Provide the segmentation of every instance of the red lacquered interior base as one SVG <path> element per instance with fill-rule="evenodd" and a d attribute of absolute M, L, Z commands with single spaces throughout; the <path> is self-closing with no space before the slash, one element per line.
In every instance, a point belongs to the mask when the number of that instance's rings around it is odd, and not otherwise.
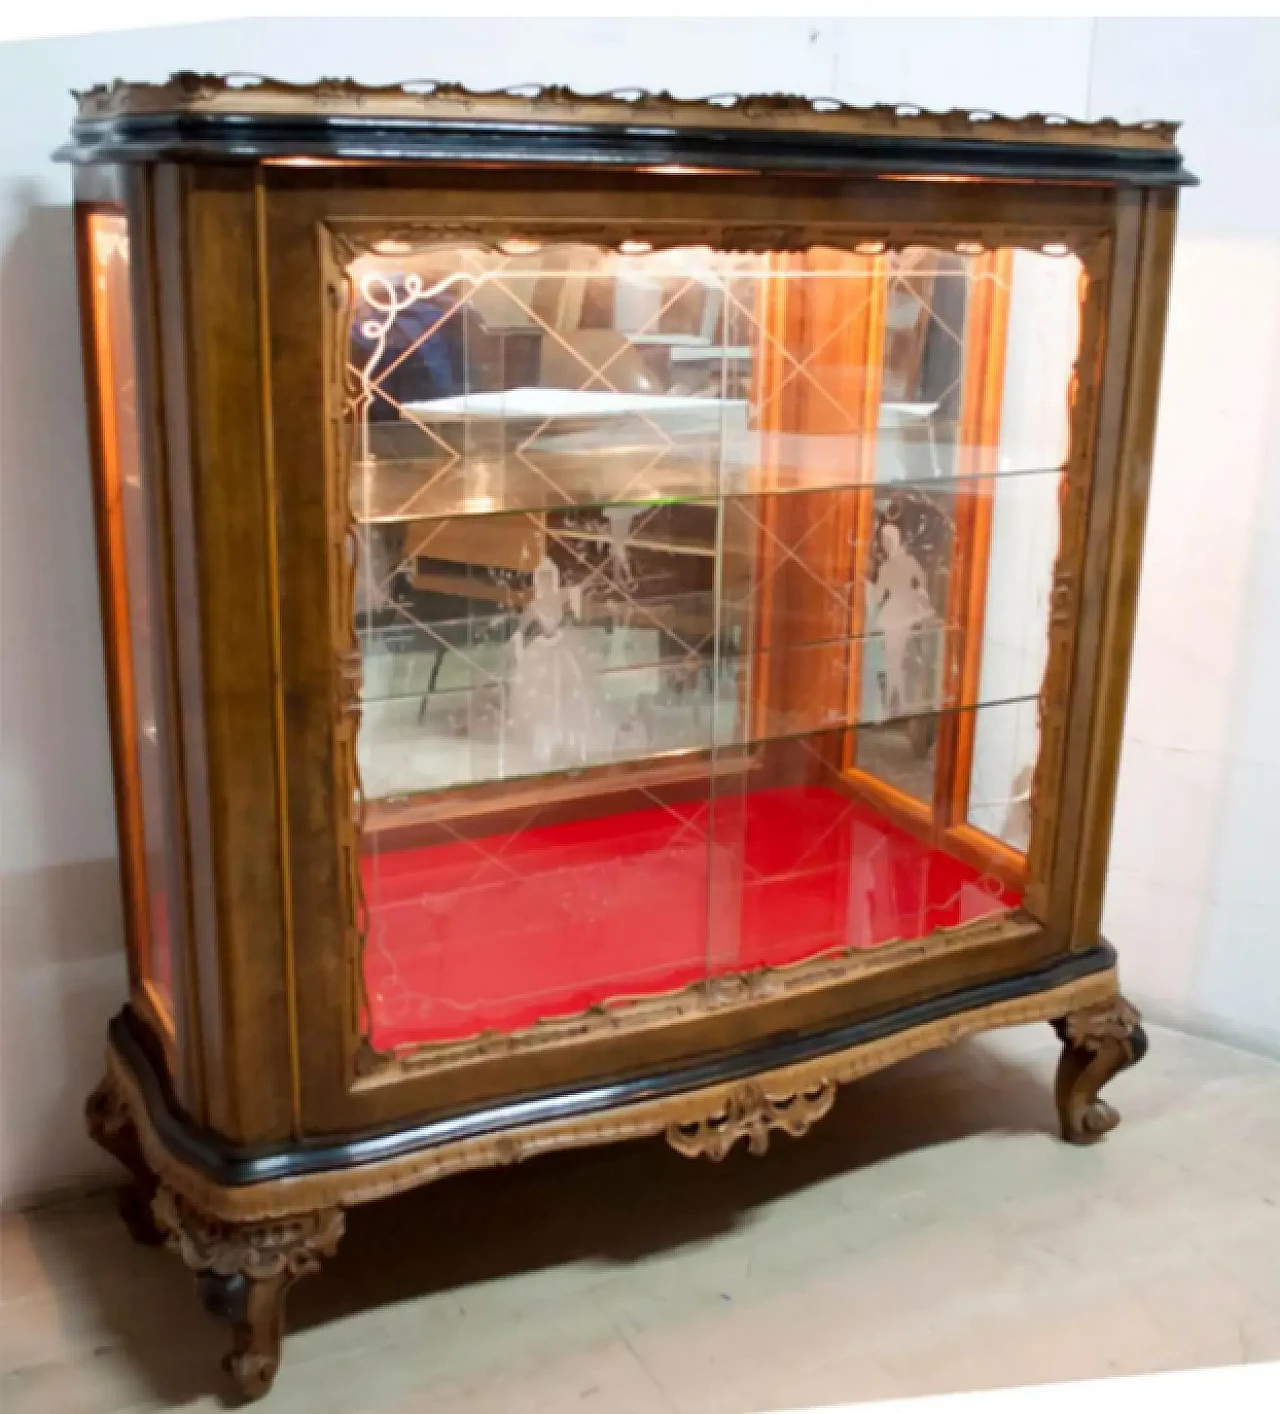
<path fill-rule="evenodd" d="M 543 1019 L 572 1015 L 608 999 L 669 991 L 716 974 L 787 964 L 821 954 L 914 938 L 1018 905 L 1020 896 L 995 879 L 909 835 L 860 803 L 822 786 L 777 789 L 533 828 L 440 846 L 371 854 L 362 861 L 369 928 L 364 961 L 373 1045 L 379 1049 L 465 1038 L 486 1030 L 514 1031 Z"/>

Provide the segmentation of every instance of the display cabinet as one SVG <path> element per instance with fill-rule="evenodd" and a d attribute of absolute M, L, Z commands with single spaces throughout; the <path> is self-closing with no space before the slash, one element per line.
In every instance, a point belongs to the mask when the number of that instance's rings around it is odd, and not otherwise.
<path fill-rule="evenodd" d="M 92 1133 L 132 1171 L 122 1206 L 137 1236 L 169 1240 L 234 1333 L 229 1369 L 250 1396 L 268 1388 L 279 1363 L 284 1289 L 336 1246 L 345 1208 L 453 1173 L 562 1148 L 660 1134 L 681 1154 L 713 1157 L 807 1131 L 859 1074 L 989 1027 L 1052 1021 L 1064 1044 L 1055 1100 L 1067 1140 L 1095 1141 L 1118 1120 L 1098 1089 L 1146 1047 L 1099 926 L 1151 450 L 1177 187 L 1187 182 L 1169 123 L 1088 123 L 772 97 L 686 101 L 663 95 L 283 82 L 188 75 L 83 93 L 72 141 L 107 662 L 131 984 L 88 1115 Z"/>

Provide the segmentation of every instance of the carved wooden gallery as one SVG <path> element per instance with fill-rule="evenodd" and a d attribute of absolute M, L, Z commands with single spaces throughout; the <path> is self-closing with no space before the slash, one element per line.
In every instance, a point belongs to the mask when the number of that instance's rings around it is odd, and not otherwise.
<path fill-rule="evenodd" d="M 1169 123 L 1089 123 L 773 97 L 680 100 L 661 94 L 278 83 L 182 74 L 161 85 L 116 83 L 81 95 L 72 140 L 85 352 L 131 988 L 87 1114 L 92 1132 L 132 1173 L 121 1207 L 137 1237 L 169 1241 L 233 1333 L 228 1367 L 248 1396 L 267 1391 L 280 1361 L 284 1291 L 337 1246 L 347 1208 L 453 1173 L 569 1147 L 660 1134 L 683 1155 L 715 1157 L 807 1130 L 857 1075 L 982 1029 L 1043 1019 L 1064 1043 L 1055 1096 L 1065 1139 L 1089 1143 L 1118 1121 L 1098 1089 L 1146 1048 L 1099 923 L 1133 622 L 1178 186 L 1188 183 Z"/>

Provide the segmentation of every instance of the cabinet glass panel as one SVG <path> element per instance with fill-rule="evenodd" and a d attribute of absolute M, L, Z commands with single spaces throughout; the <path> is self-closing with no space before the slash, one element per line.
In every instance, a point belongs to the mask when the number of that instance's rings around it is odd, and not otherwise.
<path fill-rule="evenodd" d="M 378 1048 L 461 1040 L 748 971 L 921 936 L 1019 905 L 1037 731 L 1081 289 L 1075 258 L 1017 251 L 829 250 L 743 254 L 629 243 L 613 249 L 522 240 L 499 248 L 386 244 L 350 265 L 346 356 L 350 509 L 357 545 L 354 615 L 363 668 L 359 754 L 367 1033 Z"/>
<path fill-rule="evenodd" d="M 116 212 L 92 211 L 85 215 L 87 250 L 92 272 L 91 303 L 97 392 L 106 567 L 111 621 L 117 636 L 113 688 L 121 721 L 123 851 L 130 894 L 127 904 L 138 969 L 165 1021 L 172 1019 L 177 864 L 167 791 L 163 688 L 166 677 L 164 639 L 158 619 L 149 499 L 151 494 L 139 446 L 135 335 L 130 301 L 129 240 L 126 219 Z"/>

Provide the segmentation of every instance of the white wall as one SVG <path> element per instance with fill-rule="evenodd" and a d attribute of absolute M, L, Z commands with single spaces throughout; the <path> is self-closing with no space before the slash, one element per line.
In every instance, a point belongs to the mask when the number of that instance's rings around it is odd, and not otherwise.
<path fill-rule="evenodd" d="M 1182 147 L 1202 186 L 1186 194 L 1181 212 L 1134 667 L 1104 925 L 1125 953 L 1124 983 L 1153 1017 L 1280 1054 L 1280 919 L 1269 905 L 1280 852 L 1280 605 L 1280 250 L 1280 21 L 1124 21 L 1099 24 L 1090 85 L 1092 111 L 1127 119 L 1154 114 L 1183 118 Z"/>
<path fill-rule="evenodd" d="M 1280 681 L 1280 513 L 1274 471 L 1280 444 L 1274 398 L 1280 379 L 1280 209 L 1268 188 L 1280 163 L 1280 25 L 1269 21 L 799 20 L 272 20 L 224 23 L 6 46 L 0 51 L 0 610 L 0 843 L 3 849 L 0 1022 L 0 1196 L 8 1201 L 110 1170 L 81 1134 L 78 1106 L 97 1078 L 105 1021 L 125 994 L 74 296 L 68 172 L 47 160 L 73 115 L 67 90 L 116 76 L 159 79 L 173 69 L 265 71 L 297 80 L 338 73 L 379 81 L 426 75 L 488 85 L 543 80 L 590 88 L 635 84 L 694 94 L 725 90 L 803 91 L 859 100 L 1188 119 L 1186 150 L 1205 187 L 1188 195 L 1180 249 L 1149 555 L 1107 925 L 1124 952 L 1127 989 L 1163 1016 L 1280 1051 L 1280 945 L 1261 896 L 1266 865 L 1278 855 L 1270 802 L 1280 794 L 1280 758 L 1268 727 Z"/>

